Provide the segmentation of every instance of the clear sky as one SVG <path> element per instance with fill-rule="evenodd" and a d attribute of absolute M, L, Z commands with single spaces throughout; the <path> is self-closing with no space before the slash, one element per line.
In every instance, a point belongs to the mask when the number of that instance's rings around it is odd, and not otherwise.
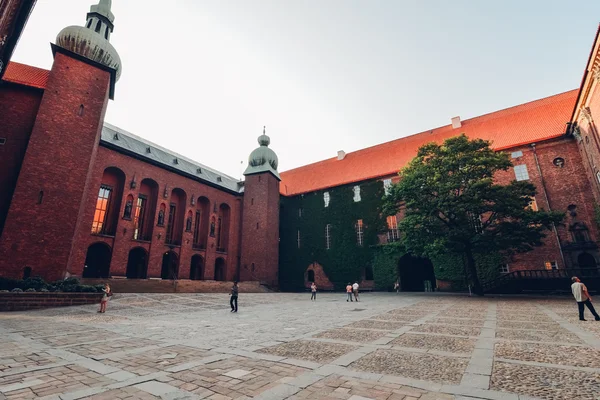
<path fill-rule="evenodd" d="M 232 176 L 237 177 L 265 124 L 274 150 L 278 153 L 281 171 L 335 156 L 338 149 L 348 152 L 451 123 L 449 118 L 458 115 L 465 119 L 579 87 L 600 17 L 599 0 L 501 0 L 113 0 L 116 28 L 110 39 L 122 58 L 123 72 L 116 86 L 115 100 L 109 103 L 106 121 Z M 90 5 L 96 0 L 38 0 L 12 60 L 46 68 L 51 67 L 52 57 L 49 43 L 67 25 L 83 25 Z"/>

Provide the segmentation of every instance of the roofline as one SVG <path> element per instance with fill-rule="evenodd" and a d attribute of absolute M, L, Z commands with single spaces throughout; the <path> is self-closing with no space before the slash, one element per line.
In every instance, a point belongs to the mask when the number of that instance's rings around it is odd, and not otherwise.
<path fill-rule="evenodd" d="M 0 80 L 1 80 L 7 67 L 18 42 L 32 12 L 35 6 L 37 0 L 23 0 L 12 22 L 12 34 L 8 34 L 8 39 L 4 46 L 1 53 L 0 64 Z"/>
<path fill-rule="evenodd" d="M 177 169 L 156 161 L 148 159 L 136 153 L 102 140 L 100 140 L 100 145 L 104 147 L 146 163 L 156 166 L 168 171 L 187 178 L 217 189 L 237 196 L 243 196 L 243 192 L 240 192 L 229 189 L 198 177 L 184 172 Z"/>
<path fill-rule="evenodd" d="M 359 152 L 390 144 L 399 141 L 404 140 L 435 131 L 444 128 L 451 126 L 451 124 L 445 125 L 412 134 L 363 148 L 347 153 L 346 156 Z M 561 92 L 548 96 L 533 100 L 513 106 L 505 108 L 463 120 L 461 121 L 464 123 L 480 118 L 515 108 L 528 104 L 548 99 L 568 93 L 578 89 L 571 89 L 566 91 Z M 284 174 L 288 172 L 293 171 L 328 161 L 337 159 L 335 157 L 331 157 L 326 159 L 321 160 L 281 172 L 280 174 Z M 493 150 L 501 150 L 531 143 L 533 142 L 525 142 L 520 144 L 501 148 L 497 148 Z M 548 138 L 553 139 L 554 137 Z"/>
<path fill-rule="evenodd" d="M 600 23 L 599 23 L 594 41 L 593 41 L 584 72 L 581 83 L 580 82 L 579 92 L 575 103 L 570 122 L 575 122 L 575 115 L 577 112 L 579 104 L 583 91 L 585 83 L 589 74 L 589 67 L 591 62 L 593 58 L 594 50 L 600 38 Z"/>
<path fill-rule="evenodd" d="M 280 192 L 281 195 L 285 197 L 292 197 L 315 192 L 347 185 L 374 180 L 396 175 L 400 172 L 399 171 L 392 171 L 388 173 L 378 174 L 356 180 L 352 180 L 339 184 L 328 185 L 311 190 L 297 192 L 292 194 L 284 194 Z M 528 141 L 513 145 L 500 148 L 492 149 L 497 152 L 498 152 L 534 144 L 546 142 L 568 137 L 566 133 L 564 133 L 541 140 Z M 282 186 L 287 187 L 284 180 L 282 180 Z"/>

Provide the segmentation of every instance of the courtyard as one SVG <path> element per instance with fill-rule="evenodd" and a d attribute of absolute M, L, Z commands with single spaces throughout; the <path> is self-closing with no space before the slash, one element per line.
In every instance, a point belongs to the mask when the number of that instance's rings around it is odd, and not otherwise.
<path fill-rule="evenodd" d="M 600 399 L 600 324 L 588 316 L 588 322 L 578 322 L 576 305 L 571 299 L 479 298 L 442 294 L 364 293 L 360 302 L 347 303 L 344 294 L 320 293 L 317 302 L 310 302 L 310 294 L 287 294 L 281 293 L 247 294 L 241 293 L 239 314 L 230 314 L 227 294 L 116 294 L 110 302 L 106 314 L 96 314 L 96 305 L 13 313 L 0 313 L 0 399 L 254 399 L 349 399 L 353 400 L 516 399 Z"/>

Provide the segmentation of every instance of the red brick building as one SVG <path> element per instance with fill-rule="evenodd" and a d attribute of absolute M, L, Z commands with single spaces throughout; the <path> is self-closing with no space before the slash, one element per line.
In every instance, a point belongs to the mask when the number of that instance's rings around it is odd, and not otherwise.
<path fill-rule="evenodd" d="M 574 266 L 595 267 L 600 261 L 595 206 L 600 200 L 600 138 L 596 120 L 600 119 L 600 41 L 597 36 L 579 89 L 463 121 L 457 117 L 448 125 L 348 154 L 340 152 L 337 157 L 278 174 L 276 154 L 269 148 L 269 137 L 261 134 L 258 148 L 251 153 L 245 181 L 239 181 L 104 122 L 107 103 L 114 96 L 121 69 L 120 59 L 109 41 L 114 25 L 109 1 L 103 0 L 91 8 L 84 27 L 69 27 L 60 32 L 52 49 L 55 59 L 50 71 L 12 62 L 7 66 L 0 87 L 0 276 L 17 277 L 40 275 L 52 281 L 70 275 L 89 277 L 123 277 L 134 279 L 246 280 L 277 284 L 279 266 L 279 196 L 300 196 L 350 184 L 356 185 L 379 180 L 385 187 L 396 178 L 397 171 L 413 157 L 421 145 L 461 134 L 491 140 L 496 150 L 511 153 L 515 168 L 497 180 L 528 179 L 539 189 L 533 207 L 567 212 L 567 223 L 549 234 L 544 247 L 510 260 L 504 270 L 569 268 Z M 307 265 L 306 277 L 318 275 L 327 286 L 326 266 Z M 396 220 L 390 217 L 388 232 L 381 235 L 382 241 L 395 239 Z"/>

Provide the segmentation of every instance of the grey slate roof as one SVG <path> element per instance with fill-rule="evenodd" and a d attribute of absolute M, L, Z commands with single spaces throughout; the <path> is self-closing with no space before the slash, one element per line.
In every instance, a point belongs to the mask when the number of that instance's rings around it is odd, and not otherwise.
<path fill-rule="evenodd" d="M 162 147 L 124 130 L 105 122 L 101 134 L 101 143 L 108 145 L 110 147 L 115 147 L 127 153 L 134 153 L 138 158 L 173 169 L 187 175 L 191 175 L 204 182 L 206 182 L 223 189 L 239 193 L 243 193 L 243 183 L 238 180 Z"/>

